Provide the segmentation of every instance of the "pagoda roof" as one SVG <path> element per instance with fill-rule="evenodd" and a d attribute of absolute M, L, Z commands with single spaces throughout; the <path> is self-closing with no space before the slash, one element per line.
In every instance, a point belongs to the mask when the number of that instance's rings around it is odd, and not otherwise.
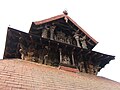
<path fill-rule="evenodd" d="M 117 82 L 103 77 L 93 75 L 82 73 L 75 73 L 62 70 L 55 67 L 45 65 L 41 64 L 36 64 L 38 63 L 23 60 L 19 59 L 6 59 L 4 60 L 0 60 L 0 89 L 3 90 L 19 90 L 17 89 L 24 90 L 61 90 L 120 90 L 120 83 Z"/>
<path fill-rule="evenodd" d="M 80 26 L 72 19 L 67 15 L 63 14 L 59 15 L 46 19 L 39 21 L 32 22 L 34 23 L 32 24 L 39 25 L 40 25 L 50 22 L 63 18 L 68 18 L 66 19 L 71 20 L 69 21 L 73 23 L 71 24 L 74 24 L 78 29 L 79 30 L 82 32 L 94 42 L 95 44 L 95 46 L 98 42 L 93 38 Z"/>
<path fill-rule="evenodd" d="M 46 45 L 50 44 L 49 45 L 51 44 L 51 46 L 54 45 L 58 45 L 58 47 L 66 47 L 68 51 L 69 50 L 73 50 L 73 49 L 77 51 L 79 53 L 83 54 L 83 58 L 84 57 L 88 59 L 92 59 L 94 63 L 100 62 L 100 67 L 101 67 L 99 71 L 107 64 L 112 60 L 115 59 L 115 56 L 105 54 L 95 51 L 86 49 L 82 49 L 76 46 L 67 44 L 66 43 L 58 42 L 53 40 L 48 39 L 40 37 L 36 35 L 31 34 L 20 31 L 9 27 L 8 30 L 6 40 L 6 44 L 4 53 L 4 57 L 3 57 L 4 59 L 9 58 L 20 58 L 19 48 L 21 48 L 17 46 L 19 42 L 19 39 L 20 35 L 27 39 L 29 43 L 30 42 L 31 42 L 29 38 L 31 35 L 33 42 L 35 42 L 36 45 L 40 45 L 39 41 L 40 42 L 42 42 L 42 44 Z M 59 46 L 58 44 L 59 43 Z"/>

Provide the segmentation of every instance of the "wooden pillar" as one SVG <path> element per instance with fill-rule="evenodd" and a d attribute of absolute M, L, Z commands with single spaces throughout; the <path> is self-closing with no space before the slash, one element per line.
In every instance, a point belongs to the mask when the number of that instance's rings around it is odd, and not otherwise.
<path fill-rule="evenodd" d="M 51 34 L 50 32 L 50 39 L 53 40 L 53 36 L 54 30 L 50 30 Z"/>
<path fill-rule="evenodd" d="M 81 38 L 80 39 L 82 46 L 82 48 L 87 49 L 88 49 L 87 46 L 85 38 L 86 40 L 86 36 L 85 36 Z"/>
<path fill-rule="evenodd" d="M 55 27 L 56 26 L 51 26 L 50 31 L 50 39 L 53 40 L 55 38 L 53 38 Z"/>
<path fill-rule="evenodd" d="M 60 63 L 62 63 L 62 51 L 63 50 L 59 49 L 60 57 Z"/>
<path fill-rule="evenodd" d="M 49 29 L 43 29 L 42 34 L 42 38 L 47 38 L 48 30 Z"/>
<path fill-rule="evenodd" d="M 75 66 L 74 57 L 73 53 L 74 55 L 74 52 L 72 52 L 72 60 L 73 66 Z"/>
<path fill-rule="evenodd" d="M 44 64 L 47 64 L 48 56 L 48 54 L 44 55 Z"/>
<path fill-rule="evenodd" d="M 79 34 L 75 34 L 74 36 L 77 43 L 77 46 L 80 47 L 82 47 L 80 45 L 79 38 Z"/>
<path fill-rule="evenodd" d="M 47 64 L 48 58 L 48 46 L 46 46 L 42 49 L 44 49 L 43 54 L 44 52 L 43 60 L 45 61 L 42 63 Z"/>

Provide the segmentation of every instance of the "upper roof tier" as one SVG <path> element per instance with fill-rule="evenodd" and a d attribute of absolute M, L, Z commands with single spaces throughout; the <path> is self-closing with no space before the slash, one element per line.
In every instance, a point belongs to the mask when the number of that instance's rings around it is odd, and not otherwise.
<path fill-rule="evenodd" d="M 73 20 L 66 14 L 60 14 L 62 15 L 58 15 L 44 20 L 38 21 L 33 22 L 30 29 L 29 33 L 33 34 L 40 35 L 40 34 L 44 28 L 46 24 L 48 26 L 53 26 L 53 25 L 60 29 L 60 28 L 64 30 L 64 32 L 69 33 L 73 34 L 72 35 L 76 32 L 79 31 L 80 36 L 82 37 L 86 36 L 87 45 L 89 48 L 87 49 L 93 49 L 96 45 L 98 42 L 93 38 L 83 29 Z M 39 34 L 38 32 L 39 30 Z"/>

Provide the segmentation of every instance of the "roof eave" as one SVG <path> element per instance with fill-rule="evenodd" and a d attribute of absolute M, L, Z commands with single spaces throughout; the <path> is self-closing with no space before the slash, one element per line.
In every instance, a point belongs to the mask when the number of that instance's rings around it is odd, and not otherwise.
<path fill-rule="evenodd" d="M 99 43 L 93 38 L 82 28 L 72 19 L 68 16 L 66 16 L 71 22 L 79 28 L 79 30 L 80 30 L 86 35 L 96 44 Z"/>

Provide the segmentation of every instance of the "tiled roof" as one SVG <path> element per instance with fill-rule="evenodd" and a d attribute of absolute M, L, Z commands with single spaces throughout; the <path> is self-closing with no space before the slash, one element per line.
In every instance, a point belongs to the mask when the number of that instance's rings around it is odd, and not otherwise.
<path fill-rule="evenodd" d="M 65 15 L 63 14 L 59 15 L 43 20 L 34 22 L 35 25 L 40 25 L 51 21 L 59 19 L 65 17 Z"/>
<path fill-rule="evenodd" d="M 81 73 L 75 73 L 62 70 L 54 67 L 41 64 L 38 64 L 34 62 L 26 61 L 18 59 L 14 59 L 12 60 L 1 60 L 0 63 L 0 90 L 120 90 L 120 83 L 104 78 L 92 75 Z"/>

